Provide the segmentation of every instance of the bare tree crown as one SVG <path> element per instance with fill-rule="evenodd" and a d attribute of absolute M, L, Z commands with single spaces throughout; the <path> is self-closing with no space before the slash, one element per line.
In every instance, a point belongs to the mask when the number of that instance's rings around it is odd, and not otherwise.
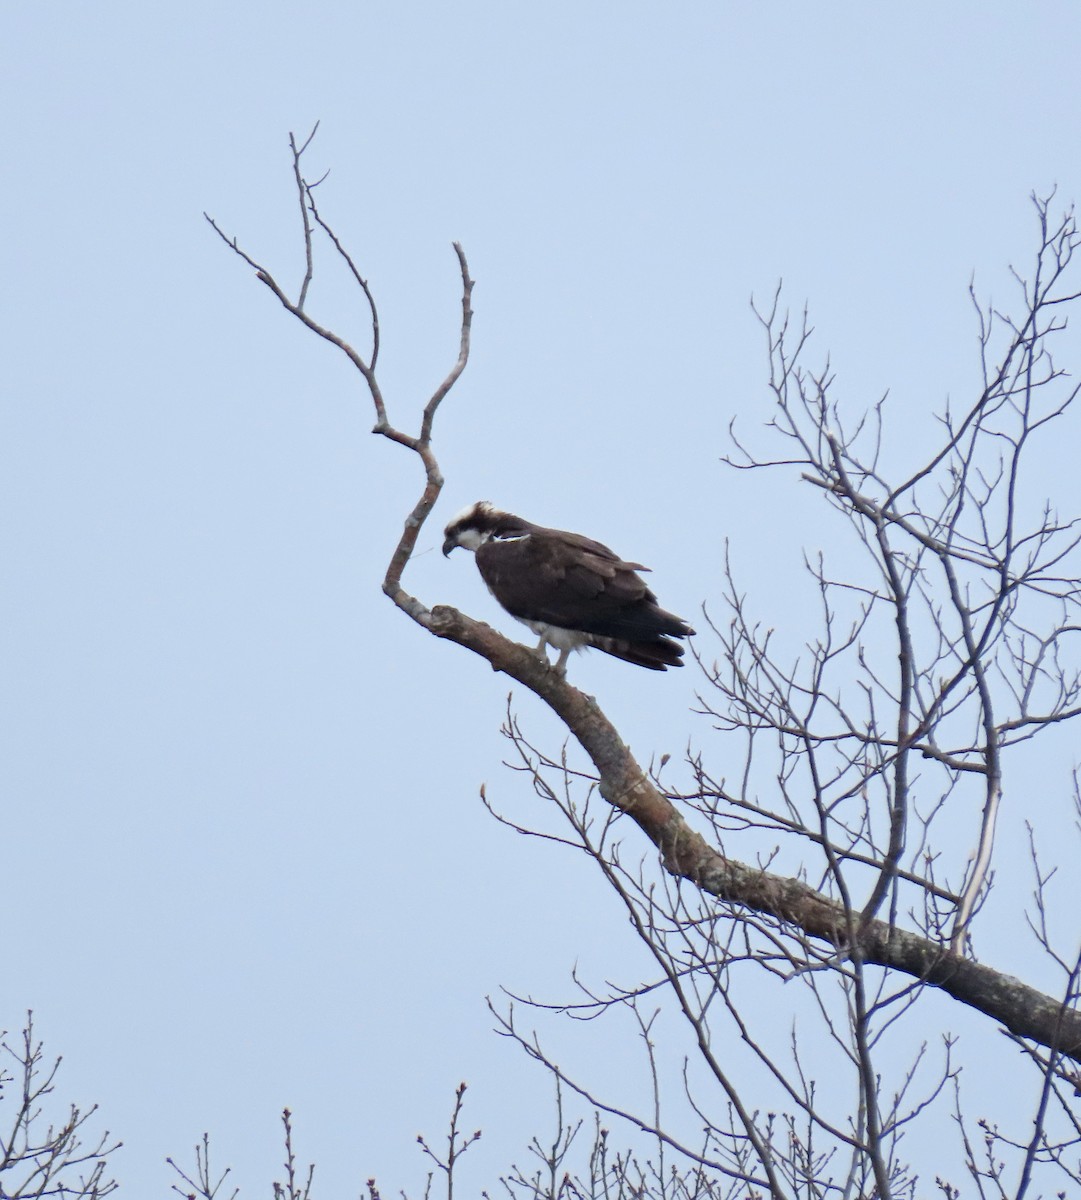
<path fill-rule="evenodd" d="M 566 841 L 591 859 L 625 909 L 654 973 L 641 987 L 588 989 L 567 1009 L 582 1015 L 631 1013 L 658 1080 L 649 1005 L 667 1005 L 689 1033 L 693 1066 L 684 1066 L 690 1124 L 609 1101 L 565 1070 L 511 1009 L 497 1011 L 501 1030 L 599 1109 L 625 1117 L 696 1173 L 680 1196 L 927 1196 L 931 1180 L 915 1167 L 917 1132 L 946 1110 L 958 1134 L 958 1163 L 981 1196 L 1024 1196 L 1039 1176 L 1080 1188 L 1078 949 L 1054 946 L 1045 918 L 1048 874 L 1036 869 L 1033 942 L 1059 974 L 1054 996 L 977 960 L 981 909 L 992 885 L 1000 812 L 1025 785 L 1005 769 L 1012 749 L 1081 714 L 1081 681 L 1075 652 L 1081 579 L 1077 520 L 1060 518 L 1039 488 L 1039 441 L 1062 430 L 1079 391 L 1053 356 L 1070 305 L 1081 297 L 1068 282 L 1079 239 L 1072 210 L 1054 217 L 1051 198 L 1033 198 L 1040 237 L 1031 268 L 1015 274 L 1018 301 L 1011 310 L 981 306 L 973 289 L 982 380 L 967 404 L 946 407 L 925 435 L 920 459 L 901 470 L 886 452 L 887 403 L 850 418 L 835 398 L 830 365 L 809 366 L 810 326 L 785 312 L 779 292 L 756 314 L 767 340 L 773 449 L 755 450 L 733 432 L 732 465 L 741 470 L 785 469 L 821 495 L 856 535 L 864 568 L 837 578 L 824 556 L 808 560 L 819 608 L 801 656 L 787 658 L 756 619 L 730 568 L 722 601 L 708 608 L 717 654 L 702 657 L 701 710 L 724 735 L 722 772 L 693 753 L 685 787 L 670 787 L 642 768 L 598 705 L 522 647 L 452 607 L 427 605 L 404 588 L 403 573 L 444 482 L 432 447 L 435 417 L 469 360 L 472 282 L 462 247 L 454 245 L 461 282 L 460 353 L 408 434 L 393 420 L 375 375 L 381 334 L 373 293 L 317 204 L 302 166 L 312 138 L 290 144 L 306 268 L 296 298 L 212 220 L 213 227 L 291 315 L 346 356 L 368 385 L 378 434 L 418 455 L 424 482 L 386 569 L 383 590 L 412 621 L 486 659 L 553 709 L 590 762 L 584 769 L 532 746 L 512 711 L 504 727 L 518 767 L 566 825 Z M 950 997 L 1010 1036 L 987 1044 L 1016 1050 L 1009 1068 L 1037 1096 L 1028 1128 L 1014 1136 L 989 1125 L 977 1132 L 963 1100 L 962 1048 L 945 1026 L 932 1046 L 919 1018 L 932 994 Z M 363 352 L 309 315 L 318 237 L 323 237 L 366 298 L 371 342 Z M 814 1063 L 823 1044 L 836 1058 L 828 1087 L 816 1080 Z M 962 1191 L 942 1174 L 936 1188 L 949 1198 Z M 678 1129 L 699 1128 L 696 1145 Z"/>

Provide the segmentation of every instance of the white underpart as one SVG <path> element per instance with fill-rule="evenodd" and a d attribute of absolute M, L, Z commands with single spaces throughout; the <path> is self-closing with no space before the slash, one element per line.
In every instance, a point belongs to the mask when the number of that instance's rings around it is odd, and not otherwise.
<path fill-rule="evenodd" d="M 546 646 L 550 645 L 561 652 L 559 657 L 553 669 L 560 674 L 565 674 L 567 661 L 571 652 L 579 650 L 592 644 L 592 638 L 590 634 L 516 617 L 541 638 L 535 651 L 547 660 Z"/>

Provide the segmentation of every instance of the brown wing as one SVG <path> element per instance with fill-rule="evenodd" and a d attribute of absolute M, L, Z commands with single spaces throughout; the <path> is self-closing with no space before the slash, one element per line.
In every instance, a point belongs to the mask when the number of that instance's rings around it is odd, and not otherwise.
<path fill-rule="evenodd" d="M 686 636 L 692 632 L 683 621 L 658 607 L 656 597 L 636 572 L 646 568 L 622 560 L 606 546 L 579 535 L 534 527 L 528 535 L 488 541 L 475 552 L 479 570 L 495 597 L 508 612 L 517 617 L 610 638 L 652 641 L 664 635 Z"/>

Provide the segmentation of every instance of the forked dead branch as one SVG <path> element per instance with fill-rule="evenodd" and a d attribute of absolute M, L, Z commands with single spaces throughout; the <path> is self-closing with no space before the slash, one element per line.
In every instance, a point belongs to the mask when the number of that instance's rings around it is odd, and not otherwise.
<path fill-rule="evenodd" d="M 1081 1128 L 1073 1094 L 1081 1050 L 1076 950 L 1056 952 L 1045 924 L 1037 939 L 1061 973 L 1061 992 L 1052 996 L 975 959 L 976 924 L 990 886 L 1007 751 L 1081 714 L 1081 678 L 1066 644 L 1080 630 L 1079 528 L 1032 499 L 1032 448 L 1078 396 L 1051 353 L 1076 293 L 1065 284 L 1079 242 L 1072 212 L 1053 220 L 1049 200 L 1035 200 L 1041 240 L 1028 281 L 1018 273 L 1020 316 L 977 305 L 983 377 L 979 394 L 959 412 L 947 408 L 918 465 L 894 462 L 883 403 L 851 419 L 835 398 L 831 369 L 807 367 L 809 325 L 790 321 L 777 296 L 759 318 L 767 335 L 776 455 L 735 443 L 734 466 L 796 470 L 857 534 L 863 573 L 835 580 L 824 560 L 809 563 L 821 617 L 802 657 L 788 661 L 754 619 L 730 570 L 723 618 L 713 618 L 717 661 L 703 659 L 702 709 L 726 735 L 724 777 L 693 755 L 690 787 L 670 788 L 643 769 L 598 705 L 524 647 L 448 605 L 429 606 L 404 588 L 402 576 L 444 484 L 432 443 L 435 417 L 469 361 L 473 284 L 462 247 L 454 245 L 462 285 L 459 356 L 422 409 L 416 433 L 404 433 L 381 393 L 376 373 L 381 328 L 370 287 L 320 209 L 302 168 L 311 139 L 291 146 L 306 268 L 294 301 L 274 274 L 208 218 L 209 223 L 291 315 L 346 356 L 365 381 L 376 414 L 373 431 L 419 456 L 424 482 L 387 567 L 383 590 L 406 615 L 436 636 L 464 646 L 531 691 L 557 714 L 591 761 L 606 818 L 583 817 L 595 798 L 576 801 L 550 777 L 569 781 L 565 763 L 531 747 L 512 718 L 505 729 L 534 785 L 567 818 L 571 841 L 591 856 L 627 909 L 659 972 L 649 985 L 588 1000 L 600 1008 L 634 1006 L 640 996 L 665 986 L 692 1032 L 707 1073 L 723 1091 L 731 1124 L 710 1119 L 700 1165 L 769 1194 L 913 1195 L 916 1177 L 897 1154 L 902 1134 L 958 1076 L 946 1034 L 941 1064 L 932 1070 L 919 1049 L 887 1088 L 881 1039 L 931 987 L 988 1017 L 1021 1043 L 1042 1084 L 1034 1134 L 1014 1142 L 994 1132 L 987 1162 L 964 1133 L 966 1169 L 998 1194 L 1024 1195 L 1036 1166 L 1048 1165 L 1078 1181 Z M 843 1116 L 815 1092 L 796 1046 L 772 1047 L 738 997 L 750 969 L 806 986 L 856 1090 Z M 309 298 L 321 235 L 364 295 L 371 316 L 370 349 L 364 352 L 310 315 Z M 744 1045 L 790 1113 L 783 1127 L 742 1097 L 743 1088 L 713 1051 L 723 1025 Z M 628 870 L 610 850 L 612 817 L 628 817 L 650 840 L 667 875 Z M 766 834 L 793 875 L 730 854 L 750 830 Z M 964 845 L 941 818 L 970 789 L 979 788 L 979 819 Z M 575 1086 L 524 1034 L 522 1043 Z M 658 1126 L 644 1122 L 663 1142 L 687 1148 Z M 834 1146 L 823 1160 L 812 1148 L 817 1136 Z M 1011 1155 L 1018 1165 L 1008 1190 L 1004 1164 Z M 1052 1109 L 1063 1130 L 1048 1133 Z"/>

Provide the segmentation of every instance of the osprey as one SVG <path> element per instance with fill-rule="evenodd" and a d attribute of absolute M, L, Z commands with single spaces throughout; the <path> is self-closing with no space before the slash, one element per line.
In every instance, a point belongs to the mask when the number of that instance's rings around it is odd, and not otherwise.
<path fill-rule="evenodd" d="M 688 637 L 695 633 L 684 621 L 659 607 L 656 596 L 636 572 L 649 569 L 636 563 L 623 561 L 607 547 L 582 535 L 539 526 L 480 501 L 463 510 L 445 527 L 444 556 L 460 545 L 475 552 L 477 566 L 488 588 L 505 610 L 540 636 L 537 652 L 547 661 L 546 646 L 551 645 L 561 653 L 554 669 L 564 675 L 570 651 L 592 646 L 621 659 L 656 671 L 682 665 L 684 647 L 672 639 Z"/>

